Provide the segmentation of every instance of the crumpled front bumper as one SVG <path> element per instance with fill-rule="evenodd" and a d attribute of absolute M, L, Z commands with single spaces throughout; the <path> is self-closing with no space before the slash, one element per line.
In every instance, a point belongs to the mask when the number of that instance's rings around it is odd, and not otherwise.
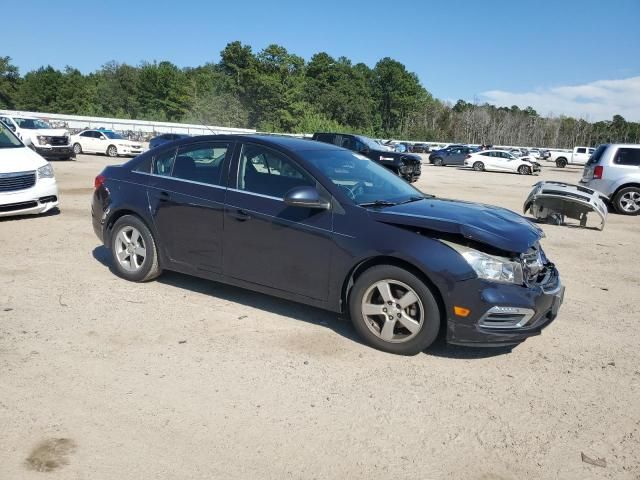
<path fill-rule="evenodd" d="M 565 288 L 556 272 L 554 283 L 544 288 L 540 286 L 525 287 L 517 285 L 501 284 L 478 279 L 467 280 L 456 284 L 448 299 L 447 341 L 453 344 L 473 346 L 509 346 L 518 344 L 530 337 L 537 335 L 555 319 L 563 302 Z M 502 314 L 504 319 L 508 320 L 509 312 L 517 312 L 522 315 L 523 322 L 515 322 L 511 325 L 506 321 L 502 324 L 498 322 L 488 322 L 487 319 L 495 307 L 503 307 L 497 309 L 506 313 L 497 314 L 498 320 Z M 454 312 L 453 305 L 465 307 L 471 313 L 466 317 L 459 317 Z"/>

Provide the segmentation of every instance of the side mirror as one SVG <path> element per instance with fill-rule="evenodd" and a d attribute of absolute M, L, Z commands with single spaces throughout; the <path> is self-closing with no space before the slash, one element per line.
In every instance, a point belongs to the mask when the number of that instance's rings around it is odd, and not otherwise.
<path fill-rule="evenodd" d="M 106 140 L 106 137 L 104 135 L 100 135 L 99 139 L 102 140 Z"/>
<path fill-rule="evenodd" d="M 326 210 L 330 208 L 330 202 L 322 198 L 317 190 L 313 187 L 304 186 L 302 187 L 296 187 L 287 192 L 284 198 L 284 203 L 289 206 L 298 207 L 317 209 L 322 209 Z"/>

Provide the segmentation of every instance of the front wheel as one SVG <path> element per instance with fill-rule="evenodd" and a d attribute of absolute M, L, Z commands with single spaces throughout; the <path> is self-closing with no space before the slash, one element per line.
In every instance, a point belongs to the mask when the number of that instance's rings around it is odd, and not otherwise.
<path fill-rule="evenodd" d="M 620 190 L 615 196 L 613 202 L 617 212 L 624 215 L 640 215 L 640 187 L 627 187 Z"/>
<path fill-rule="evenodd" d="M 528 175 L 532 173 L 530 168 L 529 167 L 525 165 L 521 165 L 518 169 L 518 173 L 521 175 Z"/>
<path fill-rule="evenodd" d="M 443 166 L 443 159 L 439 158 L 435 158 L 437 159 L 434 159 L 434 165 L 439 166 Z"/>
<path fill-rule="evenodd" d="M 156 245 L 152 234 L 145 224 L 139 218 L 132 215 L 125 215 L 116 221 L 113 227 L 110 248 L 113 265 L 118 275 L 127 280 L 137 282 L 145 282 L 158 276 L 161 272 L 159 266 Z"/>
<path fill-rule="evenodd" d="M 109 157 L 117 157 L 118 155 L 117 147 L 113 145 L 112 145 L 108 147 L 107 152 L 106 152 Z"/>
<path fill-rule="evenodd" d="M 483 163 L 479 161 L 478 161 L 473 164 L 473 169 L 476 171 L 484 171 L 485 168 Z"/>
<path fill-rule="evenodd" d="M 77 155 L 82 153 L 82 148 L 80 144 L 79 143 L 75 143 L 73 146 L 73 152 Z"/>
<path fill-rule="evenodd" d="M 365 271 L 356 281 L 350 294 L 349 303 L 350 315 L 355 328 L 366 343 L 373 347 L 386 352 L 403 355 L 414 355 L 424 350 L 433 343 L 439 333 L 441 313 L 437 302 L 431 290 L 415 275 L 403 269 L 389 265 L 380 265 Z"/>

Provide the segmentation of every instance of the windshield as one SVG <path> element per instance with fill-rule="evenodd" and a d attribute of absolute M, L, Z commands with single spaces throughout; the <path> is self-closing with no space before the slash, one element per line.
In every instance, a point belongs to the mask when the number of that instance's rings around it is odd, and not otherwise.
<path fill-rule="evenodd" d="M 376 150 L 380 150 L 381 145 L 379 143 L 372 139 L 367 137 L 358 135 L 356 138 L 366 145 L 369 149 Z"/>
<path fill-rule="evenodd" d="M 315 150 L 303 152 L 305 159 L 311 163 L 335 184 L 343 190 L 356 204 L 393 204 L 402 203 L 426 197 L 426 196 L 386 168 L 357 153 L 338 150 Z"/>
<path fill-rule="evenodd" d="M 17 148 L 22 146 L 21 142 L 18 139 L 4 124 L 3 122 L 0 122 L 0 148 Z"/>
<path fill-rule="evenodd" d="M 49 129 L 54 128 L 50 124 L 45 121 L 37 119 L 19 118 L 14 118 L 14 120 L 19 127 L 23 129 Z"/>
<path fill-rule="evenodd" d="M 123 139 L 125 138 L 121 135 L 115 132 L 109 131 L 101 131 L 101 133 L 102 133 L 110 139 Z"/>

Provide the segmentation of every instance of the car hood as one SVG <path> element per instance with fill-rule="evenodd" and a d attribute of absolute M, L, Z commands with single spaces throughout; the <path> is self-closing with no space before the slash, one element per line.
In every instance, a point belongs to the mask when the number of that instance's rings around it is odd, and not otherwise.
<path fill-rule="evenodd" d="M 19 148 L 0 148 L 0 174 L 7 173 L 11 173 L 36 170 L 38 168 L 46 164 L 46 160 L 29 148 L 27 147 L 21 147 Z"/>
<path fill-rule="evenodd" d="M 28 132 L 32 136 L 67 136 L 68 134 L 67 130 L 63 129 L 30 129 L 28 130 L 22 130 L 22 132 Z"/>
<path fill-rule="evenodd" d="M 457 234 L 474 241 L 482 243 L 507 252 L 523 253 L 536 243 L 543 235 L 542 230 L 521 215 L 506 209 L 494 206 L 454 200 L 434 198 L 428 198 L 423 200 L 370 211 L 371 216 L 378 221 L 394 225 L 416 227 L 449 234 Z"/>

